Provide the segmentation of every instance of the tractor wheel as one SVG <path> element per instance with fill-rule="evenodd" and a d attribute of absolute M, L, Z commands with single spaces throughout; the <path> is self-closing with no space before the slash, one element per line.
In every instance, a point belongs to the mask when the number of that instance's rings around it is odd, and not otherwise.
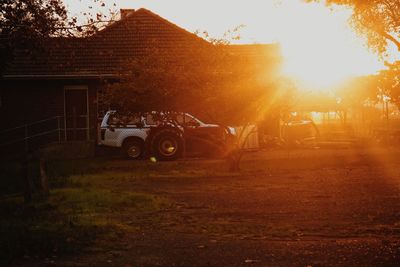
<path fill-rule="evenodd" d="M 174 160 L 180 157 L 182 153 L 183 149 L 183 141 L 180 135 L 175 130 L 169 129 L 163 129 L 158 131 L 153 135 L 151 139 L 151 147 L 153 156 L 158 160 Z"/>

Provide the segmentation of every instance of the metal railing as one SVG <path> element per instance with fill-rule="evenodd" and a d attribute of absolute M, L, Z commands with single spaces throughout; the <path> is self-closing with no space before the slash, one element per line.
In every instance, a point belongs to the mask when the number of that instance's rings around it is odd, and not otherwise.
<path fill-rule="evenodd" d="M 18 136 L 18 138 L 14 138 L 11 142 L 1 142 L 0 145 L 1 146 L 23 141 L 26 142 L 30 139 L 34 138 L 39 136 L 46 135 L 52 132 L 60 132 L 61 128 L 60 119 L 63 117 L 59 116 L 55 116 L 50 118 L 41 120 L 15 127 L 0 131 L 0 137 L 4 137 L 1 139 L 4 140 L 4 138 L 8 138 L 8 136 L 14 136 L 12 137 Z M 32 126 L 36 126 L 41 124 L 48 123 L 53 121 L 56 120 L 57 122 L 57 127 L 52 129 L 48 131 L 43 131 L 39 133 L 33 132 L 35 133 L 30 133 L 30 127 Z M 61 141 L 61 133 L 59 133 L 59 141 Z M 21 133 L 23 133 L 23 137 L 21 139 Z"/>
<path fill-rule="evenodd" d="M 14 154 L 28 153 L 34 151 L 52 143 L 59 143 L 76 140 L 90 140 L 91 138 L 90 131 L 94 129 L 94 127 L 90 127 L 89 119 L 89 115 L 81 115 L 77 116 L 71 116 L 67 117 L 61 116 L 56 116 L 10 128 L 0 131 L 0 154 L 5 154 L 9 153 Z M 81 117 L 85 122 L 80 125 L 77 122 Z M 68 119 L 70 123 L 66 123 Z"/>

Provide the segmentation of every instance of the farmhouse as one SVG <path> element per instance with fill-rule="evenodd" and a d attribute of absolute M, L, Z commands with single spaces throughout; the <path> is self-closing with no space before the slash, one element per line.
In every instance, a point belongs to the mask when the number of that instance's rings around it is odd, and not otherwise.
<path fill-rule="evenodd" d="M 82 140 L 96 142 L 98 134 L 98 119 L 107 108 L 99 101 L 105 82 L 110 81 L 117 81 L 125 62 L 130 59 L 147 53 L 150 46 L 159 49 L 178 48 L 183 50 L 192 49 L 197 46 L 211 47 L 212 44 L 194 34 L 189 32 L 145 9 L 138 10 L 121 10 L 121 19 L 111 24 L 92 36 L 83 38 L 54 38 L 50 40 L 50 49 L 42 49 L 38 48 L 35 52 L 23 50 L 16 51 L 12 61 L 6 66 L 0 81 L 0 135 L 3 142 L 8 140 L 12 143 L 16 136 L 26 139 L 40 138 L 44 140 L 57 141 L 69 141 Z M 242 53 L 265 61 L 276 60 L 279 56 L 277 45 L 238 45 L 231 48 L 234 53 Z"/>

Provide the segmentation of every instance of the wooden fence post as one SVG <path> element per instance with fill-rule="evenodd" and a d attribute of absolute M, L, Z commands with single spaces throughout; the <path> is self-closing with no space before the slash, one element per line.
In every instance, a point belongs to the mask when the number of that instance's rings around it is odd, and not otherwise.
<path fill-rule="evenodd" d="M 73 107 L 73 111 L 72 109 L 73 113 L 73 140 L 76 141 L 77 139 L 77 116 L 76 107 Z"/>
<path fill-rule="evenodd" d="M 49 190 L 47 172 L 47 167 L 46 162 L 44 158 L 40 158 L 39 162 L 40 172 L 40 189 L 42 196 L 42 197 L 47 198 L 49 194 Z"/>
<path fill-rule="evenodd" d="M 57 116 L 57 122 L 58 136 L 58 143 L 61 143 L 61 130 L 60 126 L 61 128 L 60 122 L 60 118 L 61 117 Z"/>
<path fill-rule="evenodd" d="M 29 172 L 28 170 L 29 166 L 28 155 L 26 152 L 25 155 L 22 161 L 22 173 L 24 184 L 24 199 L 25 203 L 29 203 L 33 200 L 32 199 L 33 184 L 29 176 Z"/>

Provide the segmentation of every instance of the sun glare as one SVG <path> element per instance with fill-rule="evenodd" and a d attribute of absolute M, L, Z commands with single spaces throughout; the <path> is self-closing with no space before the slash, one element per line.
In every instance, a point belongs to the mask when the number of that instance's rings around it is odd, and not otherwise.
<path fill-rule="evenodd" d="M 375 73 L 384 66 L 370 50 L 365 46 L 365 42 L 350 28 L 347 21 L 351 14 L 350 10 L 342 8 L 341 9 L 331 10 L 320 4 L 298 4 L 297 6 L 292 4 L 283 7 L 291 19 L 291 23 L 281 24 L 283 28 L 279 38 L 284 59 L 283 72 L 297 80 L 300 87 L 317 90 L 326 90 L 333 89 L 349 78 L 360 75 L 365 75 Z"/>

